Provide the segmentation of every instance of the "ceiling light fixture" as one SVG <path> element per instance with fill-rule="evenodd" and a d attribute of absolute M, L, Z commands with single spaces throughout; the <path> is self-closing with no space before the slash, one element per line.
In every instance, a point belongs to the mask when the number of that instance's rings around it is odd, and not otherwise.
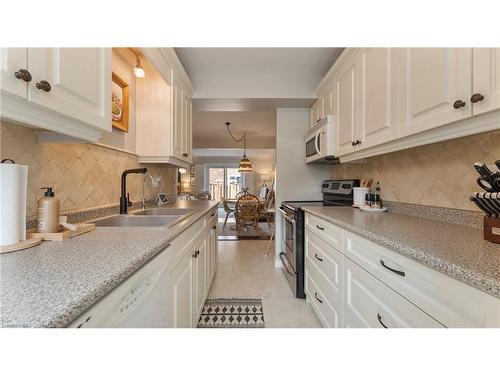
<path fill-rule="evenodd" d="M 231 132 L 229 127 L 231 123 L 229 122 L 225 122 L 228 132 L 233 140 L 238 143 L 242 141 L 244 142 L 244 152 L 243 157 L 240 161 L 239 166 L 239 172 L 242 173 L 253 173 L 253 169 L 251 161 L 247 158 L 246 153 L 246 133 L 242 133 L 244 134 L 238 139 L 235 138 Z"/>
<path fill-rule="evenodd" d="M 145 72 L 143 68 L 138 54 L 131 48 L 129 48 L 134 54 L 136 57 L 136 65 L 134 68 L 134 75 L 138 78 L 144 78 L 145 76 Z"/>

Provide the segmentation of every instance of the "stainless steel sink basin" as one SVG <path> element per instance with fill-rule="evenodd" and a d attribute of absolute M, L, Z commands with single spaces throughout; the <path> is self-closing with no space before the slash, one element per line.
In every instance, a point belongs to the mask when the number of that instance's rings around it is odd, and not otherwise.
<path fill-rule="evenodd" d="M 182 215 L 158 216 L 138 216 L 120 215 L 99 219 L 94 222 L 97 227 L 168 227 L 172 226 L 182 219 Z"/>
<path fill-rule="evenodd" d="M 135 212 L 131 214 L 141 216 L 148 216 L 153 215 L 160 216 L 165 215 L 169 216 L 171 215 L 182 216 L 186 216 L 197 211 L 197 209 L 187 208 L 173 208 L 159 207 L 151 208 Z"/>

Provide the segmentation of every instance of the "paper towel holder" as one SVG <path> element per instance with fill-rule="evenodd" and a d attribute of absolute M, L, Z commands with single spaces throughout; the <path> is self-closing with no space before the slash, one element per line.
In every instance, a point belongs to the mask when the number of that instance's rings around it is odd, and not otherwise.
<path fill-rule="evenodd" d="M 7 159 L 2 159 L 0 163 L 4 163 L 9 162 L 12 164 L 16 164 L 14 160 L 13 159 L 5 158 Z"/>

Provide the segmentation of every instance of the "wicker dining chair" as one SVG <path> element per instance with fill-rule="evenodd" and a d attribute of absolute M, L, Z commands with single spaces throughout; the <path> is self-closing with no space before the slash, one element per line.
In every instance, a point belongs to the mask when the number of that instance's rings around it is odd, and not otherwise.
<path fill-rule="evenodd" d="M 236 216 L 235 215 L 236 210 L 234 206 L 232 207 L 230 207 L 227 201 L 227 200 L 224 199 L 223 202 L 223 206 L 225 213 L 226 211 L 226 216 L 224 221 L 223 228 L 224 229 L 226 225 L 228 219 L 230 215 Z"/>
<path fill-rule="evenodd" d="M 249 223 L 254 226 L 257 231 L 259 230 L 258 224 L 259 218 L 259 211 L 260 203 L 259 199 L 255 196 L 250 194 L 246 194 L 239 197 L 236 203 L 235 208 L 236 230 L 239 231 L 241 225 Z"/>

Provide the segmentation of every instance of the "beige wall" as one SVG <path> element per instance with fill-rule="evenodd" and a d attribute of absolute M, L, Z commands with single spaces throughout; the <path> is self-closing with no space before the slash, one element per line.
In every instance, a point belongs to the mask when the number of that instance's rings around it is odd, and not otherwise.
<path fill-rule="evenodd" d="M 120 188 L 120 177 L 123 170 L 145 166 L 151 174 L 162 176 L 164 183 L 164 191 L 168 194 L 176 194 L 176 169 L 157 165 L 139 165 L 137 156 L 91 144 L 81 143 L 37 143 L 36 130 L 29 128 L 2 122 L 0 126 L 1 130 L 1 158 L 10 158 L 19 164 L 28 165 L 28 181 L 27 216 L 36 216 L 36 202 L 42 195 L 41 186 L 53 186 L 56 194 L 61 201 L 61 210 L 65 211 L 119 204 Z M 138 201 L 142 199 L 142 175 L 128 175 L 127 180 L 127 185 L 131 200 Z M 146 197 L 152 197 L 159 189 L 152 190 L 151 183 L 146 181 Z"/>
<path fill-rule="evenodd" d="M 500 130 L 494 131 L 448 141 L 442 142 L 369 158 L 366 164 L 345 164 L 332 166 L 332 178 L 370 178 L 381 182 L 383 199 L 394 201 L 461 209 L 478 210 L 474 204 L 468 200 L 472 191 L 482 191 L 476 183 L 478 175 L 473 166 L 473 162 L 482 161 L 489 165 L 500 159 Z"/>

